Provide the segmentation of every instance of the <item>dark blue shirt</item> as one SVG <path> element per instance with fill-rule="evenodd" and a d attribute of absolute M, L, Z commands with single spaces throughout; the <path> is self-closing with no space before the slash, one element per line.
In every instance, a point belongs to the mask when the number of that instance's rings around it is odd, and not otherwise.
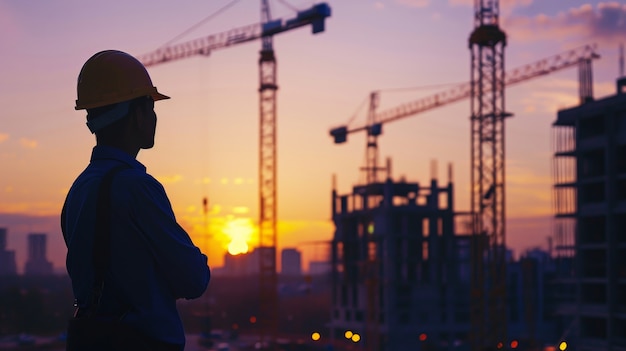
<path fill-rule="evenodd" d="M 176 306 L 176 300 L 181 298 L 190 299 L 200 297 L 206 289 L 210 278 L 210 272 L 206 258 L 193 243 L 187 233 L 177 223 L 168 198 L 161 184 L 146 172 L 145 166 L 123 151 L 112 147 L 96 146 L 93 150 L 90 164 L 73 183 L 66 199 L 64 217 L 64 237 L 67 248 L 66 267 L 72 281 L 73 291 L 80 307 L 84 307 L 90 298 L 93 282 L 92 251 L 96 213 L 96 203 L 98 188 L 105 173 L 118 165 L 127 164 L 129 168 L 122 170 L 114 177 L 111 188 L 111 255 L 110 268 L 105 277 L 105 285 L 101 302 L 101 311 L 112 316 L 124 316 L 123 321 L 152 337 L 171 343 L 184 344 L 185 340 L 183 327 Z"/>

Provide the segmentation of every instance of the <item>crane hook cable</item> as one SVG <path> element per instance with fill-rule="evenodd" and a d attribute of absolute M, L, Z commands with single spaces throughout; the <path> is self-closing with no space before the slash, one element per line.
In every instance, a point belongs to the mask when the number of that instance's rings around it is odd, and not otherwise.
<path fill-rule="evenodd" d="M 287 7 L 293 11 L 297 13 L 299 10 L 297 8 L 286 1 L 284 0 L 276 0 L 280 3 L 286 7 Z"/>
<path fill-rule="evenodd" d="M 375 90 L 375 92 L 395 92 L 408 91 L 425 90 L 444 87 L 461 85 L 463 83 L 444 83 L 442 84 L 438 84 L 419 86 L 410 87 L 392 88 Z M 358 116 L 359 113 L 369 99 L 369 95 L 359 104 L 356 110 L 345 125 L 347 126 L 351 125 Z"/>
<path fill-rule="evenodd" d="M 234 0 L 224 6 L 208 16 L 199 22 L 195 24 L 180 34 L 171 39 L 158 48 L 161 49 L 170 45 L 171 44 L 197 28 L 212 19 L 226 10 L 236 4 L 240 0 Z"/>
<path fill-rule="evenodd" d="M 363 100 L 359 105 L 351 117 L 346 124 L 346 126 L 349 126 L 356 118 L 361 110 L 369 100 L 369 96 L 363 99 Z"/>

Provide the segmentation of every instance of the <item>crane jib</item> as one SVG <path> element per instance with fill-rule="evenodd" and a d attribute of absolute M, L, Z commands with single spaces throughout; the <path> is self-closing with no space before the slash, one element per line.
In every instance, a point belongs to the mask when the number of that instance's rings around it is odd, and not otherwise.
<path fill-rule="evenodd" d="M 214 50 L 225 48 L 237 44 L 244 43 L 258 39 L 271 36 L 311 24 L 313 35 L 325 31 L 325 19 L 331 16 L 331 10 L 328 4 L 321 3 L 314 6 L 309 9 L 298 12 L 295 18 L 284 21 L 280 19 L 274 20 L 259 24 L 254 24 L 236 28 L 223 32 L 169 46 L 163 47 L 149 53 L 138 56 L 139 61 L 147 67 L 194 56 L 201 55 L 207 56 Z"/>
<path fill-rule="evenodd" d="M 589 61 L 600 58 L 595 45 L 586 45 L 581 47 L 564 52 L 511 70 L 506 72 L 505 77 L 505 85 L 508 86 L 527 81 L 533 78 L 546 75 L 577 65 L 582 61 Z M 448 90 L 444 91 L 376 113 L 376 122 L 382 124 L 402 119 L 408 117 L 456 102 L 470 97 L 471 84 L 468 82 L 456 86 Z M 367 131 L 371 129 L 370 124 L 364 124 L 354 127 L 341 126 L 331 129 L 330 134 L 334 139 L 334 143 L 342 143 L 347 141 L 347 134 L 360 131 Z"/>

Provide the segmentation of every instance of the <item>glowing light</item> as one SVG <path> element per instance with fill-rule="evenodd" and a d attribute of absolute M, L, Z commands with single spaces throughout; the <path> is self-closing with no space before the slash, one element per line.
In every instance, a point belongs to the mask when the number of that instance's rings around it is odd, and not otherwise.
<path fill-rule="evenodd" d="M 360 335 L 355 333 L 355 334 L 352 335 L 351 340 L 356 343 L 356 342 L 360 341 L 361 338 Z"/>
<path fill-rule="evenodd" d="M 183 178 L 183 176 L 179 174 L 175 174 L 173 175 L 157 176 L 157 178 L 161 183 L 166 184 L 172 184 L 180 182 Z"/>
<path fill-rule="evenodd" d="M 354 334 L 353 333 L 353 332 L 348 330 L 348 331 L 345 332 L 344 335 L 346 339 L 351 339 Z"/>
<path fill-rule="evenodd" d="M 517 348 L 519 344 L 517 340 L 513 340 L 510 345 L 512 349 L 513 349 Z"/>
<path fill-rule="evenodd" d="M 566 350 L 568 345 L 567 344 L 565 341 L 562 341 L 559 345 L 559 350 L 564 351 Z"/>
<path fill-rule="evenodd" d="M 235 214 L 246 214 L 250 212 L 248 208 L 249 207 L 243 206 L 236 206 L 232 208 L 232 212 Z"/>
<path fill-rule="evenodd" d="M 246 242 L 240 241 L 231 241 L 228 246 L 228 252 L 232 255 L 237 255 L 247 253 L 248 249 L 248 246 Z"/>
<path fill-rule="evenodd" d="M 232 255 L 247 253 L 249 248 L 248 243 L 251 239 L 254 231 L 254 227 L 250 219 L 246 218 L 236 218 L 228 221 L 222 231 L 230 238 L 230 242 L 228 245 L 228 252 Z"/>
<path fill-rule="evenodd" d="M 311 339 L 315 341 L 316 341 L 320 340 L 321 336 L 320 333 L 316 332 L 314 332 L 313 334 L 312 332 Z"/>
<path fill-rule="evenodd" d="M 374 223 L 369 223 L 367 229 L 368 234 L 372 235 L 374 232 L 375 226 L 374 228 Z"/>
<path fill-rule="evenodd" d="M 497 349 L 502 349 L 503 347 L 504 346 L 502 342 L 498 342 L 497 345 Z"/>
<path fill-rule="evenodd" d="M 255 316 L 251 316 L 249 319 L 250 323 L 252 323 L 252 324 L 256 323 L 257 320 Z"/>
<path fill-rule="evenodd" d="M 427 339 L 427 334 L 423 333 L 419 335 L 419 340 L 422 341 L 428 340 Z"/>

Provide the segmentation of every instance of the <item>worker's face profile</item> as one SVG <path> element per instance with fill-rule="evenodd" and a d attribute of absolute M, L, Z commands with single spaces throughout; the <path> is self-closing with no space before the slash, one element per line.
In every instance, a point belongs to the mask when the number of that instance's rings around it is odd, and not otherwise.
<path fill-rule="evenodd" d="M 139 110 L 139 122 L 141 137 L 141 149 L 149 149 L 154 146 L 154 142 L 156 127 L 157 118 L 154 109 L 154 100 L 150 97 L 145 98 L 145 104 Z"/>

